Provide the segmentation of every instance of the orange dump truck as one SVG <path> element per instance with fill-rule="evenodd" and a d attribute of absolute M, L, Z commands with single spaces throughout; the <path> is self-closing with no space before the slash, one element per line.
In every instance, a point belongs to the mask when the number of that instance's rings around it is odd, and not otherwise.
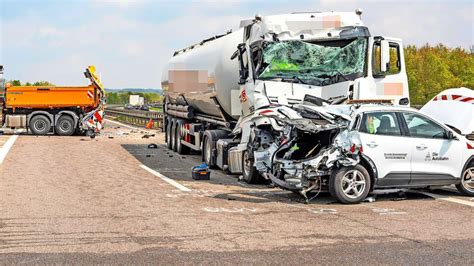
<path fill-rule="evenodd" d="M 68 86 L 12 86 L 6 85 L 2 106 L 2 115 L 3 127 L 12 128 L 25 128 L 30 130 L 34 135 L 44 135 L 49 133 L 53 133 L 64 136 L 68 136 L 78 133 L 86 133 L 91 136 L 95 136 L 101 129 L 103 124 L 105 97 L 105 92 L 99 79 L 95 73 L 95 66 L 89 66 L 84 73 L 86 77 L 91 80 L 91 85 L 82 87 Z"/>

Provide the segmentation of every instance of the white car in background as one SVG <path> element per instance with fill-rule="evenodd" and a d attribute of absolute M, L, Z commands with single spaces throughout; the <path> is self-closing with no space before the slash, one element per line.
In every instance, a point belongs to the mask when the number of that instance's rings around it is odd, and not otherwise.
<path fill-rule="evenodd" d="M 474 143 L 454 131 L 447 126 L 433 118 L 413 108 L 385 106 L 362 106 L 357 110 L 349 128 L 357 133 L 362 143 L 361 163 L 354 167 L 344 167 L 332 174 L 336 176 L 330 187 L 330 193 L 342 203 L 352 203 L 359 202 L 365 198 L 369 192 L 367 185 L 372 183 L 372 187 L 376 189 L 387 188 L 420 188 L 434 186 L 455 185 L 462 194 L 474 197 Z"/>
<path fill-rule="evenodd" d="M 455 88 L 442 91 L 420 109 L 420 111 L 433 117 L 452 128 L 456 130 L 460 134 L 468 136 L 468 138 L 474 138 L 474 90 L 467 88 Z"/>

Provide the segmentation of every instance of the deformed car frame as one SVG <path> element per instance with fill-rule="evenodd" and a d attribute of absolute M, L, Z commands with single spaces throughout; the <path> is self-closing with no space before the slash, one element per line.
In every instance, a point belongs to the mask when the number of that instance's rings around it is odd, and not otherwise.
<path fill-rule="evenodd" d="M 255 164 L 255 171 L 281 188 L 293 191 L 300 194 L 309 202 L 308 192 L 325 190 L 329 189 L 330 176 L 338 169 L 346 167 L 355 167 L 359 164 L 360 158 L 361 142 L 357 135 L 349 132 L 348 127 L 351 120 L 351 114 L 356 106 L 346 105 L 330 105 L 320 106 L 306 101 L 301 104 L 295 105 L 291 108 L 286 106 L 273 106 L 260 111 L 261 115 L 274 121 L 270 123 L 262 123 L 254 126 L 250 140 L 249 147 L 253 153 Z M 370 187 L 370 179 L 365 178 L 356 184 L 349 180 L 348 184 L 354 192 L 354 200 L 367 197 L 365 186 Z M 280 130 L 268 130 L 272 123 L 280 125 Z"/>

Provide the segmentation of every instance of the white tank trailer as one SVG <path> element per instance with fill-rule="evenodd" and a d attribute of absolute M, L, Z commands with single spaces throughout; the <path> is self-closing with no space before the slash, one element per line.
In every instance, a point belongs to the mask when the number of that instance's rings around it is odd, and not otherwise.
<path fill-rule="evenodd" d="M 243 173 L 245 181 L 254 182 L 256 178 L 250 179 L 242 168 L 247 164 L 254 165 L 251 157 L 244 154 L 252 133 L 256 111 L 275 105 L 290 107 L 301 102 L 307 97 L 315 97 L 332 103 L 377 101 L 403 105 L 409 105 L 408 85 L 401 39 L 378 36 L 371 36 L 369 30 L 361 20 L 362 11 L 358 9 L 354 12 L 309 12 L 267 16 L 256 15 L 254 19 L 240 21 L 239 29 L 204 40 L 174 53 L 162 73 L 162 87 L 165 93 L 164 110 L 164 125 L 168 147 L 182 154 L 191 150 L 202 151 L 204 161 L 211 166 L 217 166 L 232 173 Z M 273 120 L 267 119 L 265 123 L 271 124 L 276 130 L 280 130 Z"/>

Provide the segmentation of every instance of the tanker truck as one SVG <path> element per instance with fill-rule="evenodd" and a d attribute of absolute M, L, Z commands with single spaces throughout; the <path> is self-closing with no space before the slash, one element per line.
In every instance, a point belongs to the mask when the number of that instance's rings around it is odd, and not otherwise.
<path fill-rule="evenodd" d="M 217 167 L 233 174 L 242 174 L 242 179 L 249 183 L 259 182 L 263 173 L 256 168 L 273 168 L 266 164 L 275 152 L 275 143 L 279 143 L 279 147 L 289 141 L 282 138 L 292 134 L 281 134 L 286 130 L 279 115 L 290 121 L 306 110 L 293 108 L 303 103 L 309 103 L 314 106 L 333 104 L 358 104 L 372 102 L 399 105 L 409 105 L 409 95 L 402 43 L 400 39 L 380 36 L 372 36 L 361 20 L 362 11 L 358 9 L 354 12 L 308 12 L 266 16 L 257 15 L 251 19 L 241 21 L 239 29 L 212 37 L 175 52 L 162 72 L 162 87 L 165 93 L 164 110 L 164 128 L 168 148 L 184 155 L 191 150 L 201 152 L 204 162 L 211 167 Z M 304 148 L 300 146 L 312 144 L 308 142 L 299 146 L 290 146 L 291 150 L 305 150 L 305 157 L 320 152 L 321 147 Z M 329 124 L 334 131 L 342 127 L 334 118 Z M 315 119 L 336 115 L 313 114 Z M 323 141 L 328 143 L 334 140 L 335 133 Z"/>

